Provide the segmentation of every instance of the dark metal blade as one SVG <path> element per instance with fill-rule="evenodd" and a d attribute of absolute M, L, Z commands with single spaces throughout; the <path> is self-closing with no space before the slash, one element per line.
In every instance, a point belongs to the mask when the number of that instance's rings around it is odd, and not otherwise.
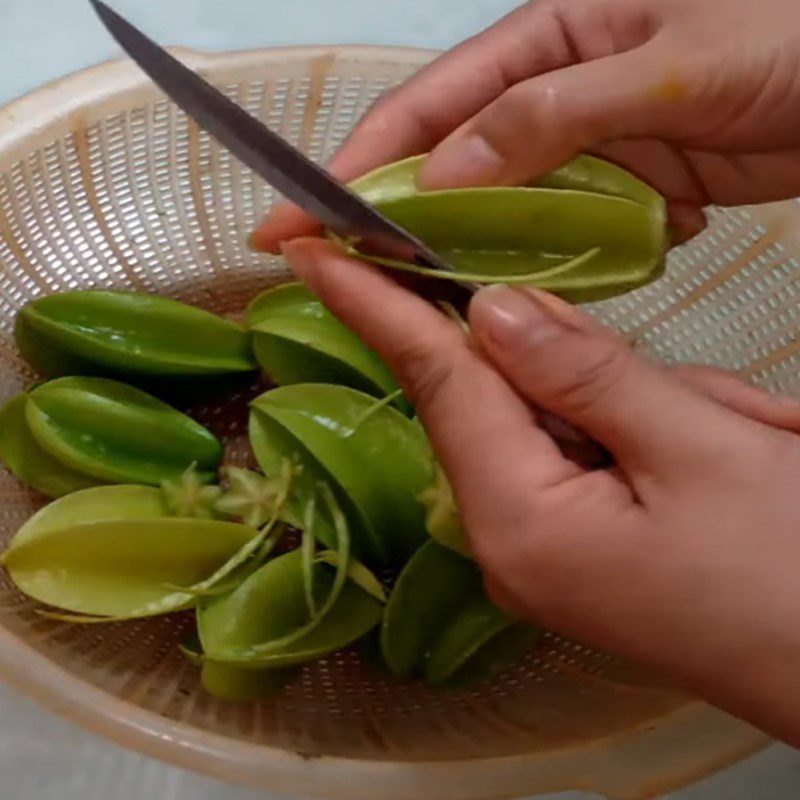
<path fill-rule="evenodd" d="M 448 264 L 413 235 L 391 221 L 287 142 L 143 34 L 100 0 L 90 0 L 101 20 L 118 43 L 166 94 L 237 157 L 284 195 L 340 236 L 359 236 L 371 252 L 439 269 L 453 270 Z"/>

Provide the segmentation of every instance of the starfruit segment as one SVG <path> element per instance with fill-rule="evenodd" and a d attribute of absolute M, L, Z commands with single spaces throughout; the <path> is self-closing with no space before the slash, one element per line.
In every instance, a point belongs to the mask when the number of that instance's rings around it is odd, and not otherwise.
<path fill-rule="evenodd" d="M 426 521 L 426 526 L 429 536 L 441 545 L 450 549 L 464 557 L 471 558 L 471 549 L 456 502 L 452 489 L 442 468 L 437 463 L 435 482 L 421 493 L 420 498 L 427 510 Z"/>
<path fill-rule="evenodd" d="M 330 488 L 324 484 L 319 487 L 320 499 L 330 513 L 336 534 L 336 552 L 337 558 L 332 581 L 322 600 L 317 597 L 318 584 L 315 578 L 317 570 L 313 557 L 314 545 L 308 547 L 314 540 L 313 529 L 316 501 L 315 496 L 308 505 L 306 519 L 306 528 L 303 532 L 303 542 L 300 549 L 301 567 L 304 595 L 309 616 L 307 622 L 286 635 L 255 644 L 240 654 L 245 659 L 261 659 L 265 656 L 271 657 L 280 652 L 284 653 L 297 641 L 307 641 L 334 608 L 348 582 L 351 546 L 349 529 L 344 516 Z"/>
<path fill-rule="evenodd" d="M 267 290 L 253 300 L 247 309 L 247 324 L 252 332 L 254 353 L 263 370 L 279 385 L 302 383 L 330 383 L 348 386 L 380 398 L 396 391 L 398 387 L 390 371 L 375 353 L 364 345 L 358 337 L 339 322 L 305 286 L 299 283 L 287 283 Z M 396 405 L 405 411 L 409 410 L 406 402 L 399 398 Z"/>
<path fill-rule="evenodd" d="M 491 679 L 500 673 L 519 664 L 525 657 L 531 653 L 535 645 L 544 637 L 544 631 L 536 626 L 518 622 L 503 629 L 477 649 L 473 648 L 470 657 L 464 661 L 457 659 L 461 665 L 452 671 L 448 670 L 449 677 L 438 680 L 427 679 L 435 685 L 448 688 L 455 688 L 470 685 Z M 447 659 L 442 658 L 441 664 L 447 664 Z"/>
<path fill-rule="evenodd" d="M 667 243 L 666 206 L 662 196 L 621 169 L 596 159 L 586 158 L 544 178 L 537 187 L 495 187 L 421 192 L 416 185 L 416 174 L 422 161 L 417 157 L 375 171 L 354 182 L 352 187 L 391 219 L 418 236 L 460 272 L 500 276 L 524 275 L 541 272 L 541 280 L 531 279 L 531 284 L 554 292 L 574 302 L 588 302 L 614 296 L 651 282 L 662 273 Z M 576 262 L 564 269 L 558 268 L 577 258 Z M 591 258 L 579 258 L 599 249 Z"/>
<path fill-rule="evenodd" d="M 256 532 L 247 526 L 219 521 L 165 518 L 158 520 L 118 520 L 85 523 L 60 530 L 31 544 L 14 548 L 5 555 L 5 565 L 13 582 L 28 596 L 46 604 L 79 614 L 115 618 L 138 618 L 168 613 L 194 605 L 195 596 L 168 587 L 189 586 L 202 580 L 219 568 L 245 544 Z"/>
<path fill-rule="evenodd" d="M 286 461 L 296 466 L 296 472 L 291 493 L 284 508 L 281 519 L 296 528 L 302 529 L 304 524 L 304 512 L 311 497 L 315 496 L 319 483 L 326 483 L 332 487 L 340 506 L 345 511 L 356 551 L 362 554 L 370 549 L 370 534 L 356 506 L 309 450 L 305 447 L 283 427 L 266 414 L 252 407 L 249 420 L 249 439 L 256 461 L 269 480 L 280 474 Z M 330 548 L 335 546 L 336 536 L 332 521 L 323 509 L 315 516 L 315 537 Z"/>
<path fill-rule="evenodd" d="M 168 515 L 161 493 L 157 488 L 135 485 L 115 485 L 94 487 L 70 494 L 48 504 L 35 513 L 16 533 L 12 539 L 7 552 L 57 531 L 83 523 L 119 520 L 140 520 L 159 519 Z"/>
<path fill-rule="evenodd" d="M 253 371 L 256 367 L 250 347 L 249 336 L 240 326 L 206 311 L 157 295 L 117 291 L 88 290 L 52 295 L 28 303 L 17 316 L 15 330 L 17 346 L 26 361 L 44 376 L 91 375 L 115 378 L 142 385 L 171 385 L 189 381 L 199 389 L 214 389 L 214 381 L 198 380 L 208 377 L 223 378 Z"/>
<path fill-rule="evenodd" d="M 492 604 L 485 593 L 480 572 L 476 564 L 430 540 L 412 558 L 398 577 L 384 612 L 380 641 L 383 660 L 392 673 L 401 678 L 423 673 L 429 683 L 439 685 L 458 685 L 488 677 L 525 654 L 541 635 L 542 631 L 512 618 Z"/>
<path fill-rule="evenodd" d="M 158 485 L 165 480 L 176 479 L 192 464 L 197 465 L 198 473 L 206 482 L 212 479 L 222 457 L 222 445 L 208 430 L 174 408 L 142 391 L 108 379 L 88 377 L 67 377 L 42 384 L 28 395 L 26 405 L 26 420 L 32 436 L 41 447 L 62 464 L 71 469 L 102 481 Z"/>
<path fill-rule="evenodd" d="M 369 414 L 375 405 L 374 398 L 349 388 L 320 384 L 298 384 L 268 391 L 252 402 L 251 439 L 257 459 L 266 475 L 272 474 L 276 451 L 289 458 L 296 457 L 313 472 L 322 472 L 321 479 L 331 485 L 345 513 L 359 557 L 371 564 L 377 562 L 401 566 L 426 539 L 424 509 L 418 498 L 433 478 L 433 462 L 429 444 L 421 428 L 392 407 L 384 406 Z M 330 546 L 330 536 L 324 542 Z"/>
<path fill-rule="evenodd" d="M 625 198 L 639 203 L 651 209 L 654 217 L 666 216 L 664 198 L 652 187 L 625 169 L 605 160 L 592 156 L 580 155 L 561 167 L 546 174 L 530 184 L 532 187 L 580 191 Z"/>
<path fill-rule="evenodd" d="M 651 186 L 637 178 L 630 172 L 606 160 L 591 156 L 581 155 L 528 185 L 532 188 L 545 188 L 580 191 L 625 198 L 653 207 L 655 213 L 663 199 Z M 427 154 L 414 156 L 382 166 L 352 182 L 351 188 L 373 205 L 416 195 L 421 193 L 417 178 Z"/>
<path fill-rule="evenodd" d="M 114 618 L 138 618 L 171 612 L 194 605 L 195 596 L 170 587 L 194 585 L 215 572 L 246 545 L 257 533 L 254 529 L 236 523 L 166 517 L 160 491 L 155 488 L 131 486 L 109 486 L 94 488 L 71 494 L 49 505 L 29 520 L 14 538 L 2 560 L 13 582 L 27 595 L 46 604 L 80 614 Z"/>
<path fill-rule="evenodd" d="M 234 665 L 205 660 L 196 629 L 178 648 L 192 663 L 201 667 L 201 683 L 205 691 L 217 699 L 228 702 L 257 702 L 271 699 L 299 674 L 299 668 L 273 669 L 247 669 Z"/>
<path fill-rule="evenodd" d="M 11 473 L 30 487 L 49 497 L 55 498 L 102 483 L 101 481 L 66 467 L 40 447 L 29 431 L 25 415 L 27 394 L 20 394 L 8 401 L 0 412 L 0 459 Z"/>
<path fill-rule="evenodd" d="M 198 629 L 205 656 L 209 661 L 230 664 L 248 669 L 285 668 L 315 660 L 344 647 L 359 639 L 379 623 L 382 606 L 380 602 L 350 581 L 346 583 L 334 606 L 315 628 L 305 636 L 291 641 L 291 633 L 309 623 L 309 616 L 304 589 L 302 555 L 298 549 L 270 561 L 247 579 L 228 596 L 212 600 L 198 610 Z M 333 569 L 323 564 L 315 564 L 314 589 L 318 602 L 321 606 L 334 583 Z M 285 639 L 290 642 L 286 646 L 256 657 L 249 655 L 253 647 L 278 639 Z"/>
<path fill-rule="evenodd" d="M 597 300 L 639 287 L 661 274 L 664 254 L 664 235 L 645 207 L 627 199 L 566 190 L 501 187 L 430 192 L 384 204 L 379 209 L 394 221 L 418 236 L 459 271 L 502 276 L 549 270 L 597 248 L 600 253 L 569 270 L 559 272 L 547 280 L 530 282 L 575 302 Z"/>
<path fill-rule="evenodd" d="M 201 683 L 206 692 L 220 700 L 228 702 L 252 702 L 265 701 L 272 698 L 297 676 L 299 670 L 292 668 L 254 670 L 207 660 L 202 662 Z"/>
<path fill-rule="evenodd" d="M 384 613 L 381 629 L 381 652 L 386 665 L 396 677 L 408 677 L 422 672 L 426 655 L 450 619 L 454 617 L 467 598 L 471 598 L 481 592 L 481 575 L 475 564 L 432 541 L 422 546 L 412 557 L 399 576 L 391 592 Z"/>
<path fill-rule="evenodd" d="M 429 683 L 435 685 L 460 684 L 468 678 L 479 679 L 509 665 L 508 658 L 518 659 L 526 651 L 519 652 L 520 646 L 530 647 L 544 634 L 541 630 L 517 621 L 495 606 L 481 591 L 461 607 L 445 626 L 432 644 L 425 663 L 425 677 Z"/>

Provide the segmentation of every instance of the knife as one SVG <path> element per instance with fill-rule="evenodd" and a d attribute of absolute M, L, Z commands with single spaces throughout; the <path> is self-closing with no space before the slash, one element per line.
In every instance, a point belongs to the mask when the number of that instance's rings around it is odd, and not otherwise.
<path fill-rule="evenodd" d="M 341 237 L 356 237 L 366 252 L 441 270 L 454 271 L 450 265 L 415 236 L 389 219 L 318 165 L 158 45 L 100 0 L 90 0 L 101 21 L 123 49 L 162 90 L 195 121 L 241 161 L 285 196 Z M 476 287 L 470 285 L 405 274 L 400 281 L 431 300 L 449 302 L 462 311 Z"/>

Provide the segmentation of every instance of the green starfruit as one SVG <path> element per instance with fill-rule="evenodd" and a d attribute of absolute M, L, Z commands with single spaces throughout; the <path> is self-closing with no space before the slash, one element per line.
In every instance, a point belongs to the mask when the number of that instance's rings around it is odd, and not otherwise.
<path fill-rule="evenodd" d="M 413 556 L 397 579 L 384 612 L 380 643 L 383 660 L 392 673 L 399 677 L 422 674 L 430 684 L 455 685 L 485 678 L 524 655 L 542 634 L 540 630 L 511 618 L 491 603 L 485 594 L 479 569 L 475 564 L 433 541 L 429 541 Z"/>
<path fill-rule="evenodd" d="M 247 322 L 253 336 L 253 347 L 256 358 L 263 370 L 279 385 L 302 383 L 330 383 L 348 386 L 380 398 L 399 389 L 390 371 L 375 353 L 364 345 L 358 337 L 339 322 L 307 288 L 299 283 L 289 283 L 269 289 L 255 298 L 247 309 Z M 407 404 L 400 398 L 396 405 L 407 411 Z"/>
<path fill-rule="evenodd" d="M 514 620 L 498 608 L 481 592 L 466 602 L 446 624 L 441 633 L 432 643 L 425 662 L 425 679 L 433 685 L 457 685 L 487 678 L 524 656 L 544 633 L 540 629 Z"/>
<path fill-rule="evenodd" d="M 168 517 L 161 491 L 147 486 L 99 486 L 67 495 L 40 510 L 17 532 L 2 560 L 13 582 L 27 595 L 46 604 L 80 615 L 118 619 L 131 619 L 168 613 L 192 606 L 196 595 L 176 588 L 200 583 L 223 567 L 258 534 L 256 530 L 238 523 Z"/>
<path fill-rule="evenodd" d="M 142 391 L 108 379 L 88 377 L 66 377 L 44 383 L 28 394 L 25 405 L 25 418 L 30 434 L 40 448 L 68 469 L 99 481 L 159 485 L 162 481 L 177 478 L 194 463 L 204 481 L 211 481 L 222 457 L 222 445 L 208 430 L 174 408 Z"/>
<path fill-rule="evenodd" d="M 430 536 L 441 545 L 448 548 L 465 557 L 471 557 L 471 551 L 467 537 L 452 489 L 443 470 L 437 463 L 435 482 L 423 491 L 420 498 L 427 510 L 426 523 L 427 530 Z"/>
<path fill-rule="evenodd" d="M 431 646 L 440 634 L 442 626 L 457 613 L 465 598 L 480 593 L 481 575 L 473 563 L 431 541 L 422 546 L 412 557 L 400 574 L 391 592 L 385 609 L 381 630 L 381 649 L 385 664 L 396 677 L 408 677 L 420 671 Z"/>
<path fill-rule="evenodd" d="M 530 284 L 554 292 L 573 302 L 597 301 L 648 284 L 662 273 L 667 243 L 666 206 L 662 196 L 624 170 L 600 159 L 583 156 L 528 187 L 494 187 L 428 191 L 419 189 L 416 176 L 425 156 L 418 156 L 380 168 L 352 183 L 352 188 L 392 220 L 412 232 L 460 272 L 498 278 L 528 275 Z"/>
<path fill-rule="evenodd" d="M 191 387 L 193 391 L 214 391 L 228 379 L 254 370 L 256 366 L 250 348 L 249 336 L 240 326 L 206 311 L 157 295 L 117 291 L 88 290 L 52 295 L 28 303 L 17 316 L 15 330 L 16 344 L 26 361 L 44 376 L 89 375 L 114 378 L 149 388 L 167 390 Z"/>
<path fill-rule="evenodd" d="M 374 398 L 349 388 L 322 384 L 297 384 L 268 391 L 253 402 L 250 420 L 250 439 L 257 459 L 266 476 L 274 476 L 285 458 L 303 465 L 296 484 L 297 491 L 288 505 L 290 523 L 302 526 L 302 511 L 315 485 L 320 482 L 330 485 L 347 519 L 356 553 L 367 562 L 401 565 L 426 538 L 424 509 L 418 498 L 433 478 L 433 463 L 429 444 L 421 427 L 390 406 L 377 407 Z M 333 547 L 330 523 L 320 514 L 318 538 Z"/>
<path fill-rule="evenodd" d="M 302 553 L 296 550 L 269 561 L 229 595 L 211 600 L 198 609 L 198 629 L 205 660 L 250 669 L 282 669 L 315 660 L 344 647 L 359 639 L 378 624 L 383 604 L 350 579 L 346 582 L 331 609 L 308 633 L 297 638 L 291 637 L 293 632 L 306 626 L 310 618 L 306 599 Z M 314 567 L 314 590 L 317 601 L 321 606 L 334 583 L 334 572 L 327 564 L 316 563 Z M 279 642 L 275 648 L 268 648 L 271 641 Z"/>
<path fill-rule="evenodd" d="M 256 702 L 270 699 L 296 677 L 298 671 L 292 668 L 264 670 L 245 669 L 234 665 L 204 660 L 201 671 L 201 683 L 206 692 L 218 699 L 229 702 Z"/>
<path fill-rule="evenodd" d="M 49 497 L 58 497 L 102 483 L 101 481 L 69 468 L 57 460 L 41 447 L 29 431 L 25 415 L 27 394 L 20 394 L 11 399 L 0 411 L 0 458 L 11 473 L 30 487 Z"/>

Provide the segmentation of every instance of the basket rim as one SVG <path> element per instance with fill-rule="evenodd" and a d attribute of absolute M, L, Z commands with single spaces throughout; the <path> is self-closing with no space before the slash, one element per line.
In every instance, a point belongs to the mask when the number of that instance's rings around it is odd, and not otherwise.
<path fill-rule="evenodd" d="M 164 95 L 131 59 L 121 57 L 102 61 L 55 79 L 0 105 L 0 161 L 6 163 L 14 158 L 31 137 L 37 136 L 67 118 L 74 118 L 77 124 L 81 121 L 81 112 L 92 107 L 99 101 L 127 91 L 143 89 L 152 94 Z M 349 45 L 290 45 L 239 50 L 214 51 L 172 46 L 166 48 L 191 68 L 199 71 L 223 67 L 234 68 L 269 62 L 285 63 L 295 61 L 300 62 L 327 56 L 353 63 L 376 63 L 387 59 L 393 64 L 422 65 L 436 56 L 440 51 L 427 48 L 353 44 Z"/>
<path fill-rule="evenodd" d="M 646 756 L 650 747 L 658 748 L 659 733 L 648 724 L 589 743 L 513 756 L 466 760 L 422 762 L 360 759 L 307 754 L 230 738 L 167 718 L 108 693 L 64 669 L 0 626 L 0 678 L 50 711 L 94 733 L 141 754 L 221 780 L 297 796 L 355 800 L 375 800 L 375 785 L 384 786 L 383 800 L 493 800 L 525 796 L 533 792 L 592 791 L 614 799 L 652 797 L 684 786 L 761 750 L 771 741 L 763 734 L 738 721 L 700 701 L 692 701 L 661 719 L 692 733 L 686 740 L 685 750 L 675 751 L 670 759 L 681 774 L 644 785 L 616 775 L 618 758 Z M 573 776 L 569 783 L 563 780 L 565 762 Z M 641 750 L 645 739 L 654 739 Z"/>
<path fill-rule="evenodd" d="M 670 777 L 657 785 L 647 783 L 644 774 L 627 780 L 617 775 L 609 750 L 618 757 L 646 755 L 666 733 L 651 725 L 619 732 L 598 741 L 514 756 L 453 761 L 417 762 L 314 756 L 235 739 L 172 720 L 102 690 L 56 664 L 0 624 L 0 678 L 47 709 L 121 745 L 151 757 L 222 780 L 289 794 L 352 800 L 373 800 L 378 781 L 386 800 L 476 800 L 571 790 L 595 791 L 614 798 L 643 797 L 677 788 L 761 749 L 769 742 L 766 736 L 699 701 L 692 701 L 662 718 L 668 729 L 674 724 L 689 726 L 693 733 L 671 757 L 676 767 Z M 0 106 L 0 166 L 29 152 L 32 142 L 66 119 L 80 123 L 83 111 L 121 92 L 139 89 L 155 90 L 148 78 L 128 59 L 111 59 L 54 80 Z M 437 50 L 396 46 L 358 45 L 302 45 L 213 52 L 177 47 L 168 48 L 194 69 L 233 68 L 272 62 L 303 61 L 325 56 L 352 62 L 422 65 L 437 54 Z M 568 783 L 562 779 L 566 762 L 573 776 Z"/>

